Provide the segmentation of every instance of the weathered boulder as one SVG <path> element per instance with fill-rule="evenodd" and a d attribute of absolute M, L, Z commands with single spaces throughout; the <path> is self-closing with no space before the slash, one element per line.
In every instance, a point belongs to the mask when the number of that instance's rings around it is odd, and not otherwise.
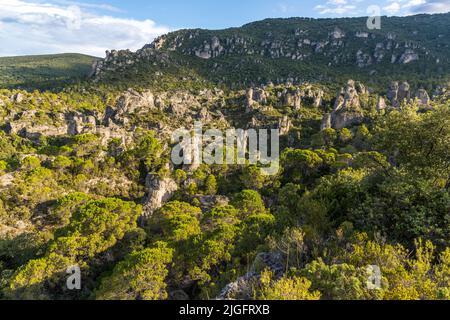
<path fill-rule="evenodd" d="M 431 101 L 430 97 L 425 89 L 419 89 L 416 95 L 416 97 L 418 100 L 419 105 L 422 107 L 427 107 L 429 106 Z"/>
<path fill-rule="evenodd" d="M 302 99 L 302 92 L 298 89 L 297 89 L 294 95 L 293 102 L 293 106 L 295 110 L 299 110 L 301 109 Z"/>
<path fill-rule="evenodd" d="M 252 282 L 258 280 L 257 275 L 252 273 L 248 273 L 241 277 L 240 277 L 235 281 L 226 285 L 222 290 L 219 295 L 216 299 L 219 300 L 250 300 L 252 297 Z"/>
<path fill-rule="evenodd" d="M 203 59 L 208 59 L 213 58 L 218 56 L 224 51 L 224 47 L 223 47 L 219 38 L 215 36 L 213 36 L 209 42 L 205 41 L 202 46 L 194 51 L 196 56 Z"/>
<path fill-rule="evenodd" d="M 17 93 L 11 96 L 11 99 L 10 97 L 11 102 L 18 103 L 22 103 L 24 101 L 25 97 L 22 93 L 18 92 L 20 93 Z"/>
<path fill-rule="evenodd" d="M 280 120 L 279 118 L 278 127 L 281 136 L 286 135 L 288 134 L 292 126 L 292 123 L 288 116 L 283 116 Z"/>
<path fill-rule="evenodd" d="M 355 110 L 349 111 L 343 111 L 341 110 L 334 113 L 332 113 L 332 127 L 335 129 L 339 130 L 348 127 L 360 124 L 364 119 L 364 115 L 363 115 L 362 111 Z"/>
<path fill-rule="evenodd" d="M 253 105 L 254 107 L 255 102 L 253 99 L 253 88 L 249 88 L 246 92 L 246 103 L 245 101 L 246 107 L 246 112 L 249 113 L 253 111 L 254 110 Z"/>
<path fill-rule="evenodd" d="M 369 92 L 365 85 L 360 82 L 356 82 L 355 85 L 355 89 L 356 87 L 357 92 L 359 95 L 368 94 Z"/>
<path fill-rule="evenodd" d="M 375 50 L 373 54 L 374 58 L 375 58 L 377 63 L 380 63 L 384 58 L 386 53 L 385 48 L 385 47 L 384 43 L 380 42 L 382 43 L 377 43 Z"/>
<path fill-rule="evenodd" d="M 387 107 L 386 102 L 384 98 L 380 96 L 377 103 L 376 109 L 378 113 L 379 113 L 386 109 Z"/>
<path fill-rule="evenodd" d="M 337 129 L 341 129 L 350 126 L 356 125 L 362 122 L 364 115 L 361 108 L 360 103 L 359 96 L 353 80 L 349 80 L 345 88 L 342 89 L 337 98 L 335 104 L 334 109 L 331 115 L 331 124 L 332 128 Z"/>
<path fill-rule="evenodd" d="M 149 174 L 146 179 L 146 187 L 148 191 L 144 207 L 144 217 L 148 217 L 152 215 L 155 211 L 163 206 L 165 202 L 169 200 L 178 189 L 178 186 L 174 180 L 170 178 L 161 178 L 157 175 Z"/>
<path fill-rule="evenodd" d="M 321 106 L 323 101 L 324 92 L 322 89 L 314 88 L 311 86 L 307 86 L 305 89 L 304 93 L 302 95 L 303 98 L 307 98 L 311 103 L 312 101 L 312 106 L 316 107 L 317 108 Z"/>
<path fill-rule="evenodd" d="M 387 98 L 390 102 L 393 107 L 397 107 L 398 105 L 398 97 L 399 83 L 395 81 L 390 83 L 387 94 Z"/>
<path fill-rule="evenodd" d="M 48 120 L 44 121 L 37 118 L 37 114 L 35 110 L 30 110 L 17 115 L 14 121 L 7 122 L 7 131 L 11 134 L 16 134 L 26 138 L 34 140 L 38 140 L 42 136 L 57 136 L 66 135 L 68 132 L 68 124 L 64 120 L 64 116 L 61 114 L 58 115 L 61 117 L 54 122 Z"/>
<path fill-rule="evenodd" d="M 200 202 L 201 206 L 201 207 L 204 211 L 208 211 L 218 206 L 225 206 L 229 204 L 229 198 L 225 196 L 211 196 L 207 195 L 205 196 L 201 196 L 198 198 Z"/>
<path fill-rule="evenodd" d="M 200 111 L 198 115 L 198 119 L 204 123 L 211 121 L 212 117 L 212 116 L 206 107 L 203 107 Z"/>
<path fill-rule="evenodd" d="M 67 134 L 72 135 L 82 134 L 87 133 L 96 133 L 97 126 L 96 123 L 96 118 L 93 116 L 88 116 L 78 112 L 74 112 L 66 115 Z"/>
<path fill-rule="evenodd" d="M 387 96 L 387 97 L 390 102 L 392 106 L 398 108 L 404 101 L 409 102 L 411 98 L 411 93 L 410 88 L 411 90 L 409 83 L 405 81 L 400 84 L 396 81 L 391 83 L 388 89 Z"/>
<path fill-rule="evenodd" d="M 9 174 L 1 175 L 0 176 L 0 190 L 4 189 L 12 185 L 15 178 L 14 173 L 7 173 Z"/>
<path fill-rule="evenodd" d="M 294 90 L 290 89 L 286 89 L 282 92 L 281 96 L 282 102 L 283 105 L 288 106 L 294 108 L 294 110 L 299 110 L 301 107 L 302 103 L 302 99 L 304 95 L 304 92 L 303 92 L 298 88 Z"/>
<path fill-rule="evenodd" d="M 345 32 L 339 28 L 337 27 L 328 35 L 334 39 L 340 39 L 345 37 Z"/>
<path fill-rule="evenodd" d="M 407 64 L 412 62 L 415 61 L 419 60 L 419 55 L 414 51 L 410 49 L 407 49 L 402 55 L 399 60 L 399 63 L 403 64 Z"/>
<path fill-rule="evenodd" d="M 323 90 L 317 90 L 313 95 L 314 101 L 313 103 L 314 107 L 318 108 L 319 107 L 322 105 L 324 93 Z"/>
<path fill-rule="evenodd" d="M 249 113 L 259 109 L 260 106 L 263 105 L 267 104 L 267 94 L 265 90 L 260 88 L 248 88 L 246 92 L 246 112 Z"/>
<path fill-rule="evenodd" d="M 282 254 L 279 252 L 262 252 L 257 255 L 252 265 L 251 270 L 256 273 L 259 273 L 267 269 L 271 270 L 275 275 L 277 277 L 282 276 L 286 269 L 285 268 L 284 260 Z"/>
<path fill-rule="evenodd" d="M 258 103 L 263 104 L 267 104 L 267 94 L 265 90 L 260 88 L 255 88 L 253 91 L 253 100 L 257 102 Z"/>
<path fill-rule="evenodd" d="M 151 91 L 148 90 L 141 93 L 129 88 L 126 92 L 119 97 L 116 104 L 116 108 L 123 113 L 131 113 L 136 111 L 137 109 L 142 108 L 153 109 L 155 105 L 155 100 L 154 96 Z"/>
<path fill-rule="evenodd" d="M 356 109 L 360 108 L 360 102 L 358 93 L 355 87 L 355 83 L 353 80 L 349 80 L 345 88 L 344 87 L 338 95 L 334 106 L 334 111 L 338 111 L 342 109 L 350 110 L 352 109 Z"/>
<path fill-rule="evenodd" d="M 406 102 L 409 102 L 411 98 L 411 94 L 410 87 L 409 83 L 405 81 L 399 86 L 398 93 L 398 99 L 399 103 L 401 103 L 406 100 Z"/>
<path fill-rule="evenodd" d="M 368 53 L 364 53 L 361 49 L 357 51 L 356 56 L 356 65 L 360 68 L 368 67 L 369 66 L 373 64 L 373 60 L 372 55 Z"/>
<path fill-rule="evenodd" d="M 164 96 L 168 102 L 169 106 L 168 105 L 167 111 L 173 115 L 179 117 L 184 117 L 193 110 L 201 108 L 201 105 L 195 96 L 186 92 L 178 92 L 173 95 L 168 96 Z"/>
<path fill-rule="evenodd" d="M 284 275 L 285 269 L 284 259 L 280 253 L 269 252 L 271 253 L 262 252 L 258 254 L 255 259 L 249 272 L 248 272 L 243 276 L 238 278 L 236 281 L 229 284 L 223 289 L 217 298 L 219 300 L 248 300 L 252 298 L 253 291 L 255 282 L 259 281 L 261 272 L 265 270 L 269 270 L 273 272 L 276 279 Z"/>

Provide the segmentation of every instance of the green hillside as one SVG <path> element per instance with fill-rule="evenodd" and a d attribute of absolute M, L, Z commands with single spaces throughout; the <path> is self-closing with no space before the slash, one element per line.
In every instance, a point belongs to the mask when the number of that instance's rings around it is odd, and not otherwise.
<path fill-rule="evenodd" d="M 0 57 L 0 87 L 5 88 L 18 87 L 28 89 L 32 89 L 36 88 L 43 89 L 57 87 L 76 79 L 82 79 L 87 77 L 92 69 L 92 64 L 96 59 L 95 57 L 79 54 L 59 54 L 55 55 L 45 55 L 12 57 Z"/>
<path fill-rule="evenodd" d="M 126 87 L 131 83 L 153 83 L 160 86 L 162 79 L 161 75 L 205 81 L 230 85 L 241 85 L 290 82 L 299 83 L 310 81 L 332 84 L 344 82 L 350 77 L 374 86 L 384 88 L 391 79 L 407 81 L 414 85 L 428 88 L 448 80 L 450 65 L 450 13 L 437 15 L 420 15 L 404 17 L 383 17 L 381 30 L 369 30 L 366 25 L 367 18 L 318 19 L 302 18 L 278 19 L 268 19 L 248 24 L 241 27 L 220 30 L 189 29 L 176 31 L 162 36 L 135 53 L 127 50 L 112 51 L 97 69 L 96 78 L 101 81 L 113 83 L 123 82 Z"/>

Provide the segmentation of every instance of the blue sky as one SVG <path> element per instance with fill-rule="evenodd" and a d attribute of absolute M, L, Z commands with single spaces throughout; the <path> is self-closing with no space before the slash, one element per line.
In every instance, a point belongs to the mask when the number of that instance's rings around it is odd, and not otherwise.
<path fill-rule="evenodd" d="M 368 6 L 377 5 L 382 15 L 408 15 L 418 13 L 437 13 L 450 11 L 450 0 L 227 0 L 221 1 L 209 0 L 46 0 L 0 0 L 0 56 L 70 52 L 77 52 L 100 56 L 108 49 L 128 49 L 135 50 L 150 42 L 157 36 L 170 31 L 182 28 L 205 28 L 216 29 L 236 26 L 270 17 L 291 17 L 296 16 L 320 18 L 331 17 L 366 16 Z"/>
<path fill-rule="evenodd" d="M 275 0 L 226 0 L 222 1 L 212 0 L 183 0 L 149 1 L 141 0 L 123 1 L 115 0 L 107 2 L 115 7 L 124 11 L 118 14 L 123 16 L 130 15 L 138 19 L 150 18 L 162 24 L 170 26 L 174 28 L 193 28 L 197 27 L 214 29 L 235 26 L 239 26 L 248 22 L 259 20 L 269 17 L 280 17 L 301 16 L 318 17 L 321 15 L 313 8 L 324 2 L 320 0 L 301 1 L 297 0 L 273 1 Z"/>

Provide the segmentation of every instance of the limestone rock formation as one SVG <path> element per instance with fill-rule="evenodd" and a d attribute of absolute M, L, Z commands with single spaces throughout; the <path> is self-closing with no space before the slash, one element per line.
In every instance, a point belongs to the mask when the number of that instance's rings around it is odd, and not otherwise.
<path fill-rule="evenodd" d="M 387 94 L 387 98 L 390 102 L 393 107 L 397 107 L 398 105 L 398 95 L 399 83 L 395 81 L 390 83 Z"/>
<path fill-rule="evenodd" d="M 34 140 L 39 139 L 40 136 L 56 136 L 63 135 L 67 134 L 68 130 L 68 124 L 64 122 L 62 114 L 57 121 L 52 123 L 47 121 L 45 123 L 41 121 L 36 121 L 36 111 L 30 110 L 31 111 L 26 111 L 16 115 L 14 120 L 7 123 L 7 131 L 11 134 L 15 134 Z"/>
<path fill-rule="evenodd" d="M 96 122 L 96 118 L 93 116 L 88 116 L 78 112 L 74 112 L 66 115 L 67 130 L 67 134 L 72 135 L 87 133 L 96 133 L 96 129 L 97 127 Z"/>
<path fill-rule="evenodd" d="M 419 105 L 422 107 L 429 107 L 431 101 L 430 97 L 428 93 L 425 89 L 419 89 L 416 95 L 416 97 L 418 100 Z"/>
<path fill-rule="evenodd" d="M 342 109 L 346 109 L 348 110 L 360 108 L 360 104 L 359 97 L 358 93 L 355 87 L 355 83 L 353 80 L 349 80 L 345 88 L 344 87 L 338 95 L 334 106 L 334 112 L 338 111 Z"/>
<path fill-rule="evenodd" d="M 296 89 L 295 91 L 285 90 L 283 93 L 283 104 L 290 107 L 294 108 L 294 110 L 298 110 L 301 108 L 302 100 L 302 96 L 303 94 L 300 89 Z"/>
<path fill-rule="evenodd" d="M 324 130 L 328 129 L 332 127 L 331 118 L 331 114 L 327 113 L 328 114 L 325 114 L 322 120 L 321 126 L 321 130 Z"/>
<path fill-rule="evenodd" d="M 364 117 L 360 104 L 359 96 L 357 91 L 355 82 L 353 80 L 349 80 L 345 88 L 343 88 L 336 98 L 334 109 L 331 115 L 331 126 L 338 130 L 343 128 L 361 123 Z"/>
<path fill-rule="evenodd" d="M 14 173 L 7 173 L 9 174 L 1 175 L 0 176 L 0 191 L 8 187 L 13 184 L 14 178 Z"/>
<path fill-rule="evenodd" d="M 254 106 L 256 103 L 253 98 L 253 88 L 249 88 L 246 92 L 246 103 L 245 101 L 246 107 L 246 113 L 249 113 L 254 111 L 255 110 Z"/>
<path fill-rule="evenodd" d="M 167 99 L 169 103 L 168 111 L 173 115 L 179 117 L 183 117 L 193 110 L 200 109 L 201 105 L 195 96 L 186 92 L 178 92 L 173 95 L 166 97 L 166 101 Z"/>
<path fill-rule="evenodd" d="M 203 46 L 195 50 L 195 55 L 200 58 L 204 59 L 208 59 L 213 58 L 218 56 L 224 51 L 224 47 L 222 46 L 219 38 L 215 36 L 211 38 L 210 42 L 204 41 Z"/>
<path fill-rule="evenodd" d="M 306 91 L 306 97 L 310 99 L 312 99 L 314 108 L 317 108 L 321 106 L 323 102 L 324 91 L 321 89 L 312 89 L 310 86 Z"/>
<path fill-rule="evenodd" d="M 199 199 L 201 206 L 201 207 L 204 211 L 208 211 L 218 206 L 224 206 L 228 205 L 230 200 L 225 196 L 211 196 L 207 195 L 205 196 L 200 196 Z"/>
<path fill-rule="evenodd" d="M 119 97 L 117 102 L 116 107 L 124 113 L 130 113 L 135 111 L 136 109 L 141 108 L 153 109 L 155 106 L 155 100 L 154 96 L 151 91 L 147 90 L 141 93 L 138 92 L 132 89 L 128 89 L 126 92 Z"/>
<path fill-rule="evenodd" d="M 377 103 L 376 109 L 378 113 L 379 113 L 386 109 L 387 107 L 386 102 L 384 98 L 380 96 Z"/>
<path fill-rule="evenodd" d="M 24 101 L 25 97 L 21 92 L 15 94 L 10 98 L 11 102 L 18 103 L 22 103 Z"/>
<path fill-rule="evenodd" d="M 400 103 L 406 100 L 406 102 L 409 102 L 411 98 L 411 94 L 410 87 L 409 83 L 405 81 L 399 86 L 398 95 L 398 100 Z"/>
<path fill-rule="evenodd" d="M 267 94 L 265 90 L 261 88 L 255 88 L 253 91 L 253 100 L 256 101 L 256 102 L 264 105 L 265 104 L 267 104 Z"/>
<path fill-rule="evenodd" d="M 178 186 L 174 180 L 170 178 L 161 178 L 157 175 L 149 174 L 146 179 L 146 186 L 148 193 L 146 201 L 144 207 L 144 217 L 148 217 L 152 215 L 156 210 L 160 208 L 173 196 L 174 192 L 178 190 Z"/>
<path fill-rule="evenodd" d="M 267 100 L 268 96 L 265 90 L 261 88 L 249 88 L 246 92 L 246 112 L 249 113 L 259 109 L 260 106 L 263 105 L 267 104 Z"/>
<path fill-rule="evenodd" d="M 407 64 L 412 62 L 415 61 L 419 60 L 419 56 L 414 50 L 408 49 L 402 55 L 399 60 L 399 63 L 403 64 Z"/>
<path fill-rule="evenodd" d="M 336 27 L 333 31 L 333 32 L 330 33 L 330 36 L 334 39 L 340 39 L 345 37 L 345 32 L 340 29 L 341 28 Z"/>
<path fill-rule="evenodd" d="M 404 102 L 409 102 L 411 98 L 411 89 L 409 83 L 405 81 L 400 84 L 395 81 L 390 84 L 390 85 L 388 89 L 387 96 L 388 99 L 393 107 L 397 108 Z"/>
<path fill-rule="evenodd" d="M 273 272 L 276 279 L 284 275 L 285 268 L 282 255 L 279 253 L 270 253 L 262 252 L 257 255 L 249 272 L 235 281 L 227 285 L 221 292 L 217 298 L 219 300 L 247 300 L 252 298 L 253 288 L 252 283 L 260 278 L 260 272 L 264 270 L 269 270 Z"/>
<path fill-rule="evenodd" d="M 361 50 L 359 50 L 356 54 L 356 65 L 360 68 L 368 67 L 369 66 L 373 64 L 373 60 L 371 55 L 369 53 L 365 53 Z"/>
<path fill-rule="evenodd" d="M 280 129 L 280 134 L 281 136 L 286 135 L 288 134 L 292 126 L 292 122 L 290 120 L 288 116 L 284 116 L 279 120 L 278 127 L 279 131 Z"/>

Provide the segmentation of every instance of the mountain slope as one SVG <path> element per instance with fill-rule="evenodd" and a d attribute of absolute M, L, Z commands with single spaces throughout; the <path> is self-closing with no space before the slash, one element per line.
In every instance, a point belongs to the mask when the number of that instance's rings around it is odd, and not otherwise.
<path fill-rule="evenodd" d="M 269 19 L 226 30 L 182 30 L 164 35 L 135 53 L 128 51 L 113 51 L 97 66 L 96 77 L 97 81 L 111 81 L 119 74 L 121 79 L 126 79 L 151 82 L 162 75 L 185 78 L 187 73 L 192 79 L 198 79 L 221 83 L 244 84 L 274 82 L 281 83 L 289 81 L 294 82 L 312 81 L 329 82 L 341 82 L 350 77 L 373 84 L 385 83 L 394 76 L 413 83 L 427 86 L 434 81 L 438 83 L 448 79 L 450 64 L 450 14 L 422 15 L 406 17 L 382 17 L 382 30 L 367 30 L 365 18 L 323 19 L 296 18 L 284 19 Z"/>
<path fill-rule="evenodd" d="M 90 56 L 79 54 L 59 54 L 55 55 L 44 55 L 32 56 L 10 57 L 0 57 L 0 87 L 44 88 L 59 86 L 71 80 L 86 78 L 90 73 L 92 69 L 92 65 L 97 58 Z"/>

